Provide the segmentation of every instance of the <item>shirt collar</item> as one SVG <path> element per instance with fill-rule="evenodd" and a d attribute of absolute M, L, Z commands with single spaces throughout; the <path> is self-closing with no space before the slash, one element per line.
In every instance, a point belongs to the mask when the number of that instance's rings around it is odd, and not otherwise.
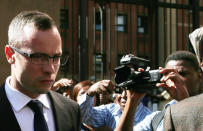
<path fill-rule="evenodd" d="M 24 94 L 19 91 L 10 85 L 11 76 L 10 78 L 9 76 L 6 80 L 5 86 L 5 90 L 9 101 L 11 104 L 13 109 L 17 112 L 18 112 L 27 105 L 27 103 L 31 100 L 33 99 Z M 47 94 L 41 94 L 40 96 L 33 100 L 38 100 L 43 104 L 45 108 L 49 109 L 50 107 L 49 98 L 48 100 Z"/>
<path fill-rule="evenodd" d="M 164 107 L 165 110 L 168 106 L 169 106 L 174 104 L 178 102 L 174 99 L 173 100 L 167 103 Z"/>

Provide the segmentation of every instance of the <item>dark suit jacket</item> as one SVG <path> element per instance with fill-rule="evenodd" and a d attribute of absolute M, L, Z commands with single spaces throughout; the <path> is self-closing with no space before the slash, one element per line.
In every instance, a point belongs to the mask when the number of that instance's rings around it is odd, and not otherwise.
<path fill-rule="evenodd" d="M 53 114 L 55 122 L 56 131 L 79 131 L 80 129 L 80 109 L 77 103 L 69 99 L 68 99 L 57 93 L 52 91 L 51 90 L 48 94 L 48 95 L 50 99 L 53 111 Z M 1 88 L 0 86 L 0 131 L 21 131 L 21 130 L 16 118 L 11 106 L 10 102 L 9 102 L 5 92 L 5 89 L 4 84 Z"/>
<path fill-rule="evenodd" d="M 164 131 L 175 131 L 173 130 L 180 131 L 203 131 L 203 94 L 200 94 L 200 95 L 188 98 L 184 100 L 167 108 L 164 119 Z"/>

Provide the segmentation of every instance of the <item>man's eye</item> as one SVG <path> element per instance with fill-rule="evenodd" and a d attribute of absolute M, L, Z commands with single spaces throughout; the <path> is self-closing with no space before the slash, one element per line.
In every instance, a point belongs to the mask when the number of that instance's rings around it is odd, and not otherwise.
<path fill-rule="evenodd" d="M 32 54 L 32 57 L 38 58 L 37 57 L 39 58 L 42 57 L 46 57 L 46 55 L 38 54 Z"/>
<path fill-rule="evenodd" d="M 62 56 L 54 56 L 54 59 L 57 59 L 61 57 Z"/>
<path fill-rule="evenodd" d="M 59 60 L 61 57 L 62 56 L 54 56 L 54 60 Z"/>
<path fill-rule="evenodd" d="M 182 76 L 184 76 L 188 74 L 185 72 L 177 72 Z"/>
<path fill-rule="evenodd" d="M 34 54 L 32 57 L 32 59 L 42 60 L 45 61 L 49 58 L 47 55 L 39 54 Z"/>

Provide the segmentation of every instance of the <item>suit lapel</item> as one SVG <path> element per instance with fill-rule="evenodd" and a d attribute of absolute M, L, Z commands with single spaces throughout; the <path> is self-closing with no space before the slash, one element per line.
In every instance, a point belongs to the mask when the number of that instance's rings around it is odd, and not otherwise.
<path fill-rule="evenodd" d="M 63 113 L 64 109 L 63 103 L 61 103 L 61 99 L 60 101 L 59 97 L 56 97 L 53 92 L 49 92 L 48 95 L 50 99 L 51 102 L 51 106 L 52 108 L 55 121 L 55 125 L 56 131 L 63 131 L 63 130 L 66 126 L 67 122 L 64 121 L 64 117 Z"/>
<path fill-rule="evenodd" d="M 11 106 L 11 105 L 6 95 L 5 89 L 5 85 L 4 84 L 1 88 L 0 86 L 0 112 L 1 118 L 0 116 L 0 121 L 1 127 L 0 125 L 0 130 L 15 131 L 19 131 L 21 130 L 16 118 Z"/>

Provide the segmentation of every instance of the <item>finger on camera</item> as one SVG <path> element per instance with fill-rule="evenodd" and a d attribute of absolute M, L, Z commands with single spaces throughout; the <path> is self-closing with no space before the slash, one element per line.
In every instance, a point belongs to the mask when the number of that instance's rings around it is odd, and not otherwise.
<path fill-rule="evenodd" d="M 163 82 L 165 81 L 165 82 L 169 80 L 175 81 L 180 78 L 179 77 L 178 75 L 174 73 L 171 73 L 166 76 L 162 78 L 164 79 L 160 80 Z"/>
<path fill-rule="evenodd" d="M 168 74 L 172 72 L 176 72 L 176 70 L 175 69 L 167 68 L 163 68 L 159 71 L 163 74 Z"/>

